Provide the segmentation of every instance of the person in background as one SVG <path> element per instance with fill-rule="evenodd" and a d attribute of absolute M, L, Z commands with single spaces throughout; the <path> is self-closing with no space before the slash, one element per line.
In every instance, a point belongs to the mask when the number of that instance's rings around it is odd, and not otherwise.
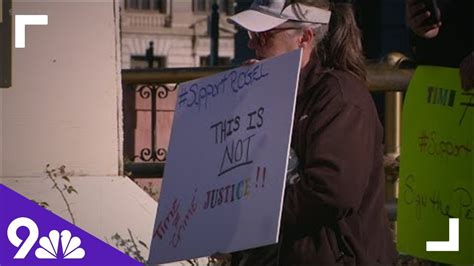
<path fill-rule="evenodd" d="M 302 49 L 301 69 L 291 145 L 297 160 L 297 178 L 292 174 L 285 191 L 280 238 L 277 245 L 248 250 L 233 254 L 233 265 L 356 265 L 390 265 L 396 262 L 397 254 L 384 205 L 385 199 L 385 181 L 383 163 L 383 130 L 366 83 L 366 73 L 359 32 L 354 17 L 350 1 L 339 1 L 332 3 L 326 0 L 287 1 L 269 0 L 255 0 L 250 9 L 229 17 L 231 22 L 248 31 L 250 39 L 247 46 L 255 51 L 256 57 L 250 63 L 276 56 L 298 49 Z"/>
<path fill-rule="evenodd" d="M 406 15 L 407 23 L 412 33 L 413 52 L 416 60 L 419 65 L 431 65 L 460 68 L 461 81 L 463 89 L 472 89 L 474 86 L 474 50 L 473 46 L 474 34 L 474 1 L 470 0 L 406 0 Z M 435 8 L 439 13 L 439 18 L 435 18 L 436 11 L 429 11 L 427 7 L 429 6 L 429 1 L 433 1 Z"/>

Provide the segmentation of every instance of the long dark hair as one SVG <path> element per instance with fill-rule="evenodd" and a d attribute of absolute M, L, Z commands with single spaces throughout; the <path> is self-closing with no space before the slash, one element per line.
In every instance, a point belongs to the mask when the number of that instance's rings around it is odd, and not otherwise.
<path fill-rule="evenodd" d="M 363 54 L 361 40 L 361 33 L 356 22 L 351 1 L 332 0 L 331 2 L 327 0 L 293 0 L 289 2 L 304 4 L 330 10 L 332 13 L 329 25 L 319 26 L 316 31 L 316 35 L 315 52 L 322 66 L 346 71 L 354 75 L 362 80 L 366 81 L 366 77 L 365 60 Z"/>

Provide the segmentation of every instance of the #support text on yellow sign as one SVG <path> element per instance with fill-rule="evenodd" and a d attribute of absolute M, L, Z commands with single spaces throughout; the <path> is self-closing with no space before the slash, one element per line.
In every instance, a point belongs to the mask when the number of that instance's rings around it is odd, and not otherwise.
<path fill-rule="evenodd" d="M 424 66 L 420 66 L 416 71 L 410 83 L 404 105 L 403 116 L 399 195 L 398 206 L 398 248 L 400 252 L 435 261 L 457 264 L 474 264 L 474 175 L 473 168 L 474 158 L 473 154 L 474 124 L 474 91 L 463 92 L 460 84 L 459 69 Z M 438 246 L 440 250 L 433 249 L 432 241 L 440 241 Z"/>

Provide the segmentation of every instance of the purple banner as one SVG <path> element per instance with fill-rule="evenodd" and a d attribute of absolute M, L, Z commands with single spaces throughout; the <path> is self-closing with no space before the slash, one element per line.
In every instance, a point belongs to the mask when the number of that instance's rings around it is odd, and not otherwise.
<path fill-rule="evenodd" d="M 142 264 L 117 250 L 104 242 L 37 204 L 5 186 L 0 183 L 0 266 L 7 266 L 62 265 L 81 266 L 86 265 L 90 266 L 97 265 L 128 265 L 133 266 Z"/>

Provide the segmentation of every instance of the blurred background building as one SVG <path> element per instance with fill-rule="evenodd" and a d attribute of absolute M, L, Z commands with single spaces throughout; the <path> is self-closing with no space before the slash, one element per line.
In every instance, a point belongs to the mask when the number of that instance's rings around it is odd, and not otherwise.
<path fill-rule="evenodd" d="M 127 69 L 147 68 L 149 66 L 146 55 L 152 56 L 152 68 L 189 67 L 209 66 L 210 46 L 210 24 L 209 20 L 212 9 L 213 0 L 121 0 L 121 24 L 122 68 Z M 230 64 L 234 54 L 234 27 L 226 22 L 226 18 L 234 12 L 234 0 L 219 0 L 215 3 L 219 5 L 219 21 L 218 25 L 219 33 L 219 53 L 218 64 Z"/>
<path fill-rule="evenodd" d="M 252 53 L 247 47 L 247 34 L 237 29 L 226 21 L 227 17 L 235 13 L 249 8 L 253 0 L 121 0 L 121 24 L 122 69 L 133 69 L 149 67 L 145 58 L 147 49 L 153 44 L 153 68 L 176 67 L 196 67 L 209 65 L 210 45 L 210 19 L 213 3 L 217 4 L 219 8 L 219 65 L 241 62 L 251 57 Z M 410 53 L 407 30 L 404 19 L 404 1 L 392 0 L 353 0 L 358 26 L 362 29 L 364 50 L 368 59 L 378 59 L 390 52 L 395 51 Z"/>

